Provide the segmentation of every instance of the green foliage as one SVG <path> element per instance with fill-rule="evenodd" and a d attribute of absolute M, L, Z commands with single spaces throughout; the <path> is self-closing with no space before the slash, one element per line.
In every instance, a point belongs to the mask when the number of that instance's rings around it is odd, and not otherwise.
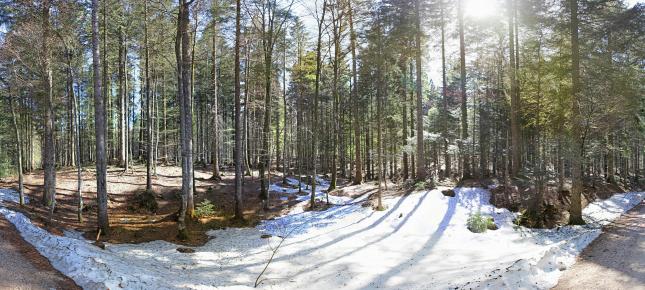
<path fill-rule="evenodd" d="M 215 214 L 215 210 L 214 205 L 210 200 L 206 199 L 200 203 L 196 206 L 195 211 L 194 213 L 195 217 L 200 218 L 211 216 Z"/>
<path fill-rule="evenodd" d="M 484 233 L 487 229 L 491 229 L 496 228 L 493 218 L 489 216 L 483 215 L 479 212 L 470 216 L 467 221 L 467 227 L 471 232 L 478 233 Z"/>
<path fill-rule="evenodd" d="M 427 183 L 424 181 L 420 181 L 415 184 L 415 189 L 418 190 L 423 190 L 427 188 Z"/>

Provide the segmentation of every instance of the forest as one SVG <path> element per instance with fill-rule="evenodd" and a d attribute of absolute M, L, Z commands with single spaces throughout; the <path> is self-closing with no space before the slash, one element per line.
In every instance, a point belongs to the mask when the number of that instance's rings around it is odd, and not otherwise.
<path fill-rule="evenodd" d="M 620 232 L 636 238 L 642 234 L 645 181 L 645 2 L 630 0 L 13 0 L 0 0 L 0 217 L 14 225 L 19 247 L 34 247 L 74 287 L 89 289 L 196 289 L 240 286 L 279 289 L 379 288 L 416 289 L 477 288 L 498 289 L 582 289 L 599 287 L 596 280 L 569 284 L 568 275 L 578 270 L 592 280 L 594 271 L 584 269 L 585 262 L 610 267 L 618 280 L 632 282 L 602 285 L 601 289 L 642 287 L 645 275 L 633 266 L 609 266 L 607 260 L 576 262 L 578 256 L 604 243 L 624 251 L 621 242 L 605 236 L 618 221 L 629 220 Z M 42 288 L 69 288 L 49 278 Z M 0 288 L 15 288 L 26 282 L 7 281 Z M 642 265 L 642 247 L 631 254 Z M 182 270 L 186 276 L 172 279 Z"/>

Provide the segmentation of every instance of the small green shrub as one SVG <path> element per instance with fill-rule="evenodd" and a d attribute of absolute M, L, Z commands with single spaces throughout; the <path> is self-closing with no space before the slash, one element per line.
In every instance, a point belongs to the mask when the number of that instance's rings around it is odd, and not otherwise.
<path fill-rule="evenodd" d="M 215 211 L 215 210 L 214 206 L 210 200 L 206 199 L 205 200 L 198 204 L 196 208 L 194 213 L 196 218 L 201 218 L 214 215 Z"/>
<path fill-rule="evenodd" d="M 420 181 L 415 184 L 415 189 L 418 190 L 423 190 L 427 188 L 427 183 L 424 181 Z"/>
<path fill-rule="evenodd" d="M 489 229 L 496 229 L 496 226 L 494 222 L 492 217 L 483 215 L 479 212 L 470 216 L 467 221 L 467 227 L 471 232 L 478 233 L 482 233 Z"/>

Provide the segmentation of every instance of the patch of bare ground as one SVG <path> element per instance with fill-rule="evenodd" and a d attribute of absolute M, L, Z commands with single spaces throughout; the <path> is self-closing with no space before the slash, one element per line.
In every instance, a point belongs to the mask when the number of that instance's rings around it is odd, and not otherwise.
<path fill-rule="evenodd" d="M 212 229 L 221 229 L 229 227 L 247 227 L 256 225 L 261 220 L 270 219 L 283 215 L 291 207 L 300 202 L 294 196 L 281 192 L 272 191 L 270 195 L 270 210 L 263 210 L 260 195 L 260 183 L 257 175 L 244 177 L 243 211 L 245 219 L 242 223 L 233 219 L 234 211 L 234 172 L 224 171 L 220 180 L 213 180 L 211 172 L 206 169 L 195 169 L 195 205 L 207 199 L 213 203 L 215 212 L 212 216 L 192 219 L 187 223 L 188 239 L 184 240 L 177 239 L 177 215 L 180 205 L 181 177 L 181 168 L 176 166 L 158 166 L 152 181 L 154 199 L 159 207 L 153 212 L 137 205 L 137 195 L 145 192 L 146 180 L 146 170 L 144 166 L 136 165 L 126 172 L 120 167 L 108 167 L 108 203 L 111 231 L 108 235 L 100 234 L 101 242 L 118 243 L 138 243 L 161 240 L 189 246 L 202 245 L 210 239 L 206 232 Z M 77 205 L 78 207 L 76 168 L 65 168 L 57 171 L 57 200 L 56 207 L 50 223 L 48 210 L 41 202 L 43 191 L 43 179 L 42 170 L 25 174 L 25 190 L 31 201 L 25 208 L 14 204 L 8 207 L 24 213 L 37 225 L 57 235 L 63 235 L 65 229 L 81 232 L 87 238 L 93 240 L 97 237 L 96 224 L 96 187 L 94 167 L 85 167 L 82 173 L 83 184 L 82 189 L 84 206 L 82 223 L 77 219 Z M 360 185 L 356 190 L 347 191 L 343 188 L 349 184 L 345 179 L 339 179 L 339 188 L 329 194 L 357 196 L 371 190 L 369 186 Z M 17 189 L 17 180 L 6 180 L 0 183 L 0 187 Z M 272 182 L 281 182 L 281 176 L 272 175 Z"/>
<path fill-rule="evenodd" d="M 545 183 L 542 190 L 543 198 L 542 211 L 539 217 L 528 216 L 523 225 L 530 227 L 547 228 L 551 228 L 568 223 L 569 216 L 568 212 L 570 205 L 570 182 L 565 184 L 563 189 L 560 189 L 556 182 L 550 181 Z M 499 208 L 506 208 L 512 211 L 519 212 L 526 211 L 534 200 L 537 190 L 535 183 L 525 179 L 514 179 L 509 181 L 500 183 L 492 182 L 496 185 L 491 191 L 491 204 Z M 585 180 L 581 203 L 583 208 L 590 203 L 600 199 L 605 199 L 610 197 L 614 194 L 629 191 L 629 188 L 616 184 L 608 183 L 601 179 L 591 180 Z M 488 185 L 488 181 L 482 183 L 482 185 Z"/>
<path fill-rule="evenodd" d="M 72 280 L 53 268 L 49 261 L 44 257 L 31 245 L 23 239 L 13 225 L 0 215 L 0 289 L 13 289 L 17 290 L 26 289 L 81 289 Z"/>

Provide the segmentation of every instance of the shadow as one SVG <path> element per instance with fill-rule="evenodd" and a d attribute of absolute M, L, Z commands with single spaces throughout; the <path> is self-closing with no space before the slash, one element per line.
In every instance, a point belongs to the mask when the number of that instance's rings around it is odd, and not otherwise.
<path fill-rule="evenodd" d="M 458 202 L 459 192 L 457 196 L 449 199 L 448 207 L 436 231 L 431 236 L 418 252 L 413 255 L 408 261 L 393 267 L 391 267 L 389 271 L 379 276 L 378 279 L 382 281 L 386 281 L 399 274 L 407 271 L 422 260 L 431 253 L 434 247 L 444 234 L 455 212 Z"/>
<path fill-rule="evenodd" d="M 305 268 L 291 276 L 297 276 L 305 273 L 313 269 L 318 268 L 335 261 L 342 257 L 359 252 L 360 251 L 385 239 L 391 235 L 399 231 L 403 226 L 414 214 L 421 205 L 430 192 L 431 191 L 425 191 L 411 211 L 406 216 L 391 232 L 385 233 L 380 237 L 364 244 L 357 245 L 358 248 L 340 254 L 334 257 Z M 369 226 L 364 228 L 339 237 L 307 251 L 308 252 L 315 250 L 322 250 L 339 242 L 346 239 L 371 229 L 381 223 L 397 209 L 398 209 L 403 202 L 409 195 L 408 193 L 400 198 L 393 208 Z M 303 252 L 302 250 L 297 252 L 274 260 L 275 261 L 284 260 Z"/>

